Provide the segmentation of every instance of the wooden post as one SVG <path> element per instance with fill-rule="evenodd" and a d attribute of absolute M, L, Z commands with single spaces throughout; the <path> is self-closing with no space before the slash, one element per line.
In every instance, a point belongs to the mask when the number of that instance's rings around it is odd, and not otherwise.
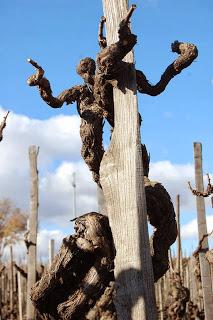
<path fill-rule="evenodd" d="M 209 248 L 208 245 L 208 238 L 206 237 L 203 242 L 201 251 L 199 254 L 200 267 L 201 271 L 201 276 L 203 295 L 204 306 L 205 316 L 205 320 L 209 320 L 213 319 L 213 294 L 211 282 L 211 275 L 210 266 L 209 262 L 205 258 L 205 252 L 207 252 Z M 194 146 L 195 174 L 196 190 L 200 192 L 204 191 L 203 179 L 202 158 L 202 146 L 200 142 L 195 142 Z M 196 195 L 198 229 L 199 239 L 200 241 L 206 233 L 207 234 L 205 207 L 204 198 Z"/>
<path fill-rule="evenodd" d="M 160 278 L 158 282 L 159 294 L 159 320 L 163 320 L 163 292 L 162 288 L 163 284 L 163 278 L 161 278 L 161 280 Z"/>
<path fill-rule="evenodd" d="M 7 275 L 4 269 L 3 278 L 2 289 L 3 301 L 5 304 L 7 297 Z"/>
<path fill-rule="evenodd" d="M 18 286 L 18 302 L 19 316 L 19 320 L 23 320 L 23 316 L 22 301 L 22 292 L 21 279 L 21 275 L 19 271 L 17 272 Z"/>
<path fill-rule="evenodd" d="M 11 314 L 10 319 L 13 320 L 14 318 L 13 314 L 14 308 L 14 277 L 13 273 L 14 275 L 13 268 L 13 249 L 11 244 L 10 246 L 10 308 Z"/>
<path fill-rule="evenodd" d="M 187 259 L 187 263 L 185 271 L 185 285 L 190 291 L 190 287 L 189 274 L 189 261 L 190 261 L 188 257 Z"/>
<path fill-rule="evenodd" d="M 115 303 L 117 314 L 119 320 L 153 320 L 157 318 L 153 274 L 150 252 L 147 223 L 146 204 L 144 186 L 140 135 L 137 102 L 135 73 L 133 53 L 131 52 L 126 56 L 125 61 L 129 63 L 129 68 L 122 70 L 122 81 L 126 91 L 125 93 L 115 87 L 114 91 L 115 125 L 112 135 L 110 146 L 103 158 L 100 170 L 100 176 L 108 215 L 116 250 L 115 267 L 116 289 Z M 107 39 L 108 45 L 117 41 L 117 37 L 118 25 L 127 12 L 127 0 L 103 0 L 104 14 L 106 18 L 106 23 Z"/>
<path fill-rule="evenodd" d="M 102 189 L 98 186 L 97 187 L 97 192 L 98 208 L 98 212 L 104 215 L 107 215 L 106 208 L 106 206 L 104 196 Z"/>
<path fill-rule="evenodd" d="M 210 265 L 211 273 L 212 287 L 212 291 L 213 289 L 213 264 Z"/>
<path fill-rule="evenodd" d="M 35 320 L 35 309 L 30 299 L 30 293 L 32 287 L 36 281 L 36 249 L 37 237 L 38 215 L 38 178 L 37 161 L 38 153 L 39 149 L 35 146 L 29 146 L 29 154 L 30 172 L 31 182 L 30 205 L 29 228 L 29 235 L 28 239 L 29 243 L 28 254 L 28 266 L 27 271 L 28 269 L 27 288 L 27 320 Z"/>
<path fill-rule="evenodd" d="M 49 265 L 50 267 L 54 258 L 54 239 L 50 239 L 49 242 Z"/>
<path fill-rule="evenodd" d="M 76 213 L 77 215 L 76 204 L 76 174 L 77 173 L 73 172 L 72 179 L 73 195 L 73 217 L 75 218 L 77 217 Z"/>
<path fill-rule="evenodd" d="M 2 308 L 5 302 L 4 298 L 5 294 L 5 288 L 4 283 L 5 285 L 4 277 L 5 279 L 4 273 L 4 269 L 2 269 L 2 272 L 0 274 L 0 319 L 2 319 Z"/>
<path fill-rule="evenodd" d="M 178 231 L 177 242 L 177 255 L 176 268 L 178 273 L 182 276 L 182 252 L 181 241 L 180 218 L 180 195 L 178 194 L 176 198 L 176 218 Z"/>

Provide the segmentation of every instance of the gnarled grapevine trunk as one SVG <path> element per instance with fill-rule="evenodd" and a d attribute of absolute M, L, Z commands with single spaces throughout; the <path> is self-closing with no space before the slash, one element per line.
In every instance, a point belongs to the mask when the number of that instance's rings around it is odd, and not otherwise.
<path fill-rule="evenodd" d="M 32 291 L 31 297 L 36 308 L 40 314 L 44 319 L 64 319 L 81 320 L 85 319 L 87 312 L 94 307 L 94 314 L 98 314 L 98 310 L 104 309 L 108 315 L 115 316 L 115 310 L 111 299 L 114 285 L 110 284 L 114 279 L 113 269 L 114 267 L 114 249 L 111 232 L 108 223 L 107 217 L 97 213 L 92 212 L 82 216 L 76 220 L 75 224 L 76 234 L 65 238 L 59 252 L 54 259 L 49 269 L 45 272 L 40 281 L 37 282 Z M 97 319 L 90 314 L 88 319 Z"/>

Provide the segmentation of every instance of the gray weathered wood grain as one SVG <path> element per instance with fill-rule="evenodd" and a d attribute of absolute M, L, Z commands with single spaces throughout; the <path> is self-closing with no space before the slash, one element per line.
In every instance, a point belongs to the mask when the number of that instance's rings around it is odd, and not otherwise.
<path fill-rule="evenodd" d="M 101 183 L 105 198 L 107 211 L 112 231 L 116 249 L 115 267 L 115 271 L 117 290 L 115 301 L 118 319 L 123 320 L 149 320 L 156 319 L 156 312 L 153 273 L 152 268 L 148 236 L 146 206 L 143 179 L 143 172 L 141 154 L 141 146 L 138 117 L 135 72 L 133 61 L 133 54 L 132 52 L 124 59 L 133 65 L 127 70 L 123 70 L 122 75 L 122 81 L 127 89 L 125 94 L 118 89 L 114 89 L 115 119 L 115 127 L 112 136 L 110 146 L 103 158 L 100 171 L 101 177 Z M 108 45 L 117 41 L 117 36 L 118 24 L 127 12 L 127 0 L 103 0 L 104 14 L 106 18 L 107 37 Z"/>

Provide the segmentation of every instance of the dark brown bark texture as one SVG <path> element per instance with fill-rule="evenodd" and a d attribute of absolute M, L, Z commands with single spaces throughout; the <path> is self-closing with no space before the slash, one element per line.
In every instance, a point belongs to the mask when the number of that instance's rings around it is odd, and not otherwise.
<path fill-rule="evenodd" d="M 182 280 L 179 273 L 175 272 L 172 272 L 170 278 L 170 287 L 171 287 L 167 300 L 165 304 L 164 313 L 164 319 L 173 320 L 179 320 L 186 319 L 184 320 L 199 319 L 201 320 L 204 319 L 204 314 L 203 310 L 199 310 L 198 305 L 194 304 L 190 299 L 190 293 L 189 289 L 183 286 Z"/>
<path fill-rule="evenodd" d="M 205 319 L 204 310 L 199 310 L 199 308 L 197 304 L 195 304 L 190 300 L 187 305 L 187 318 L 185 319 L 190 320 L 203 320 Z"/>
<path fill-rule="evenodd" d="M 97 213 L 92 212 L 84 215 L 76 219 L 75 224 L 76 235 L 65 238 L 58 254 L 55 258 L 51 267 L 43 275 L 40 281 L 37 282 L 32 291 L 32 299 L 40 315 L 44 319 L 74 319 L 79 320 L 84 319 L 93 320 L 100 319 L 104 320 L 108 319 L 115 320 L 116 316 L 113 299 L 115 293 L 113 281 L 114 281 L 113 264 L 115 253 L 112 236 L 107 217 Z M 163 221 L 167 220 L 168 216 L 164 206 L 163 211 L 164 217 L 160 215 L 157 205 L 153 205 L 153 199 L 149 197 L 148 204 L 148 210 L 154 210 L 148 214 L 151 222 L 156 228 L 159 223 L 161 228 L 156 230 L 152 238 L 153 256 L 153 264 L 155 281 L 159 279 L 168 269 L 168 259 L 167 252 L 171 243 L 176 237 L 176 231 L 175 216 L 168 218 L 172 222 L 171 229 L 166 222 L 166 230 L 164 230 L 163 223 L 157 220 Z M 147 182 L 147 185 L 153 198 L 160 200 L 157 196 L 156 189 L 156 182 L 153 187 L 151 182 Z M 160 195 L 167 199 L 168 195 L 165 189 L 158 183 Z M 170 228 L 170 238 L 165 240 L 165 235 L 161 242 L 161 231 L 167 234 Z"/>
<path fill-rule="evenodd" d="M 90 58 L 82 59 L 77 67 L 77 72 L 84 80 L 84 85 L 77 85 L 64 91 L 56 97 L 52 96 L 52 91 L 50 83 L 44 76 L 44 70 L 36 62 L 31 59 L 27 60 L 36 68 L 36 73 L 27 79 L 30 86 L 37 86 L 43 100 L 50 106 L 54 108 L 60 108 L 64 103 L 69 104 L 77 101 L 77 109 L 79 114 L 82 119 L 80 131 L 82 142 L 82 156 L 92 173 L 94 181 L 100 186 L 99 175 L 99 170 L 104 151 L 102 141 L 103 123 L 103 119 L 106 118 L 110 125 L 114 128 L 114 114 L 113 91 L 113 86 L 117 86 L 120 90 L 125 90 L 122 86 L 120 78 L 123 68 L 128 68 L 128 64 L 122 61 L 126 54 L 132 50 L 137 41 L 137 37 L 131 31 L 129 27 L 129 20 L 135 8 L 134 4 L 130 9 L 125 18 L 121 21 L 118 32 L 119 38 L 118 42 L 108 46 L 105 38 L 103 35 L 103 30 L 105 19 L 103 16 L 99 26 L 99 42 L 101 50 L 97 57 L 96 62 Z M 172 51 L 179 54 L 178 58 L 167 68 L 161 77 L 160 81 L 154 86 L 149 83 L 142 71 L 136 71 L 137 88 L 139 92 L 153 96 L 162 93 L 172 78 L 193 62 L 198 53 L 197 49 L 193 44 L 183 43 L 176 41 L 172 45 Z"/>
<path fill-rule="evenodd" d="M 37 309 L 44 319 L 71 319 L 85 319 L 87 312 L 94 307 L 94 317 L 89 316 L 87 319 L 98 319 L 95 316 L 99 309 L 106 308 L 105 312 L 112 314 L 111 320 L 115 312 L 112 300 L 106 297 L 112 297 L 112 289 L 110 289 L 111 283 L 114 279 L 113 270 L 113 263 L 115 254 L 111 232 L 109 226 L 107 217 L 97 213 L 91 212 L 76 219 L 75 224 L 76 235 L 65 238 L 59 252 L 55 258 L 49 270 L 46 271 L 39 282 L 37 282 L 32 291 L 32 299 Z M 107 306 L 102 302 L 106 300 Z"/>
<path fill-rule="evenodd" d="M 179 274 L 175 272 L 174 271 L 171 275 L 170 284 L 171 282 L 171 289 L 169 295 L 164 312 L 164 318 L 167 319 L 171 320 L 175 320 L 188 319 L 184 316 L 186 315 L 186 310 L 187 302 L 189 302 L 190 296 L 190 294 L 189 289 L 183 286 L 181 278 Z"/>
<path fill-rule="evenodd" d="M 145 145 L 142 145 L 143 164 L 144 172 L 144 180 L 147 210 L 148 219 L 150 223 L 154 228 L 154 232 L 151 238 L 151 251 L 153 268 L 154 274 L 154 278 L 155 282 L 164 275 L 169 268 L 169 259 L 168 252 L 171 245 L 175 242 L 177 235 L 177 226 L 175 218 L 175 213 L 174 208 L 169 195 L 167 191 L 161 183 L 154 181 L 150 181 L 148 177 L 149 171 L 149 164 L 150 158 L 148 155 Z"/>

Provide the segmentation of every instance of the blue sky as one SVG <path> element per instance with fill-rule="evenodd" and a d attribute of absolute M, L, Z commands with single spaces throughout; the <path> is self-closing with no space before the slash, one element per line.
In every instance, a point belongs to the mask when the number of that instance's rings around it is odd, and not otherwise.
<path fill-rule="evenodd" d="M 203 142 L 204 172 L 213 172 L 212 124 L 213 114 L 212 104 L 213 96 L 213 40 L 212 36 L 213 26 L 213 2 L 209 0 L 204 1 L 192 0 L 185 1 L 151 0 L 143 1 L 135 1 L 137 8 L 132 19 L 132 30 L 138 37 L 138 43 L 135 47 L 135 54 L 136 68 L 143 71 L 151 83 L 156 83 L 167 66 L 175 59 L 176 55 L 171 52 L 170 45 L 175 40 L 194 43 L 198 47 L 199 55 L 195 62 L 187 69 L 173 79 L 163 94 L 155 98 L 139 94 L 139 108 L 143 118 L 142 139 L 147 145 L 153 162 L 168 161 L 174 164 L 184 165 L 193 163 L 193 141 Z M 0 26 L 1 34 L 0 57 L 1 64 L 0 81 L 0 106 L 4 109 L 9 109 L 17 115 L 24 115 L 28 118 L 34 118 L 43 121 L 62 114 L 66 116 L 77 114 L 75 105 L 64 107 L 58 110 L 51 109 L 41 100 L 36 89 L 27 86 L 26 79 L 35 71 L 26 61 L 29 56 L 38 62 L 46 70 L 46 77 L 50 80 L 55 96 L 65 89 L 82 82 L 75 70 L 79 60 L 87 56 L 95 58 L 99 50 L 97 40 L 98 21 L 102 13 L 102 0 L 80 0 L 76 1 L 64 0 L 39 0 L 35 1 L 19 0 L 0 0 Z M 65 158 L 66 161 L 75 159 L 64 153 L 55 153 L 47 165 L 41 168 L 42 172 L 47 171 L 51 173 Z M 194 212 L 190 212 L 182 218 L 185 223 L 194 217 Z M 31 141 L 36 144 L 35 139 Z M 208 209 L 210 215 L 212 210 Z"/>

